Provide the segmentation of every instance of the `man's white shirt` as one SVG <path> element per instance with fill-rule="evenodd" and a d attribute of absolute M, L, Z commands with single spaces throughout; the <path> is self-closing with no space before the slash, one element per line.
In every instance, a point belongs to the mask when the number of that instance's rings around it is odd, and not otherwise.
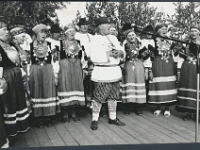
<path fill-rule="evenodd" d="M 112 35 L 102 36 L 104 35 L 96 35 L 92 38 L 91 45 L 91 58 L 92 62 L 96 65 L 118 65 L 120 61 L 119 59 L 116 59 L 107 55 L 107 52 L 112 50 L 110 47 L 112 42 L 112 44 L 117 50 L 121 50 L 124 51 L 122 46 L 120 44 L 116 37 Z M 91 80 L 95 81 L 96 82 L 114 82 L 118 81 L 122 78 L 122 74 L 121 69 L 119 66 L 111 67 L 103 67 L 95 66 L 92 73 Z M 125 52 L 124 53 L 125 55 Z"/>

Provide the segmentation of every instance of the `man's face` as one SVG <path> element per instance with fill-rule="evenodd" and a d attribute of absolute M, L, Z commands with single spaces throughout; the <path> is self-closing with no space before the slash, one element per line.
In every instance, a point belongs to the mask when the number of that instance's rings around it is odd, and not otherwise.
<path fill-rule="evenodd" d="M 131 32 L 127 34 L 127 40 L 132 43 L 133 42 L 135 42 L 136 38 L 136 34 L 133 32 Z"/>
<path fill-rule="evenodd" d="M 164 37 L 167 36 L 167 31 L 168 33 L 167 29 L 168 28 L 164 26 L 164 27 L 161 28 L 157 31 L 159 35 Z"/>
<path fill-rule="evenodd" d="M 60 37 L 60 33 L 52 33 L 52 38 L 56 40 L 58 40 Z"/>
<path fill-rule="evenodd" d="M 107 24 L 101 24 L 99 27 L 103 34 L 104 33 L 106 35 L 110 34 L 110 29 L 109 31 L 110 27 L 110 24 L 106 23 Z"/>
<path fill-rule="evenodd" d="M 83 33 L 87 33 L 88 31 L 88 25 L 80 25 L 80 31 Z"/>

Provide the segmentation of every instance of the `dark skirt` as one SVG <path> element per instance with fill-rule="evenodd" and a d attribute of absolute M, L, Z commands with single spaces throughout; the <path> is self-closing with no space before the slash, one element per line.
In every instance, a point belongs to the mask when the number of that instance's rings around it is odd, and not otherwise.
<path fill-rule="evenodd" d="M 83 83 L 83 75 L 81 67 L 81 63 L 79 59 L 72 58 L 70 59 L 62 59 L 60 62 L 60 68 L 58 76 L 58 94 L 60 101 L 61 108 L 62 107 L 74 107 L 85 106 L 84 88 Z"/>
<path fill-rule="evenodd" d="M 60 112 L 60 106 L 58 98 L 56 94 L 56 90 L 55 79 L 53 71 L 53 68 L 51 64 L 45 64 L 44 66 L 36 65 L 35 64 L 31 66 L 30 71 L 30 86 L 31 100 L 33 111 L 33 115 L 34 117 L 45 116 L 50 116 L 55 115 Z"/>
<path fill-rule="evenodd" d="M 22 73 L 19 67 L 13 67 L 15 68 L 5 69 L 4 68 L 3 75 L 3 79 L 4 77 L 8 85 L 8 89 L 5 94 L 2 95 L 3 109 L 3 119 L 5 124 L 5 128 L 8 136 L 16 136 L 18 132 L 25 132 L 30 128 L 29 126 L 29 122 L 28 117 L 29 119 L 29 113 L 26 102 L 25 94 L 25 90 L 23 84 L 22 77 Z"/>
<path fill-rule="evenodd" d="M 181 112 L 196 113 L 196 104 L 197 92 L 196 94 L 197 86 L 197 71 L 196 64 L 190 63 L 188 61 L 184 61 L 184 62 L 182 65 L 180 76 L 180 81 L 178 91 L 177 100 L 178 98 L 178 103 L 176 107 L 176 110 Z"/>
<path fill-rule="evenodd" d="M 121 86 L 121 98 L 123 103 L 137 103 L 141 104 L 146 103 L 146 97 L 145 80 L 145 75 L 143 63 L 141 60 L 137 60 L 136 62 L 135 60 L 135 65 L 132 64 L 134 63 L 127 61 L 125 63 L 123 73 L 123 80 Z M 133 68 L 134 65 L 134 70 Z"/>
<path fill-rule="evenodd" d="M 7 139 L 6 134 L 3 121 L 2 119 L 1 112 L 0 114 L 0 149 L 6 142 L 6 137 Z"/>
<path fill-rule="evenodd" d="M 176 84 L 176 80 L 175 65 L 172 57 L 170 57 L 168 62 L 165 62 L 167 61 L 161 59 L 161 56 L 156 56 L 153 62 L 152 67 L 153 77 L 153 81 L 150 81 L 149 84 L 148 103 L 153 104 L 166 105 L 164 106 L 175 105 L 173 104 L 177 101 L 176 98 L 177 93 Z"/>

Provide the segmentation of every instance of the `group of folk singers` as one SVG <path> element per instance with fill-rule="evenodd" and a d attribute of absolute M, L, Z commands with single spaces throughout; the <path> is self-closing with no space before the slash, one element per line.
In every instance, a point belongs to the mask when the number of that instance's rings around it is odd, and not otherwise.
<path fill-rule="evenodd" d="M 163 111 L 165 117 L 170 117 L 170 106 L 176 105 L 176 110 L 186 113 L 183 120 L 190 120 L 195 113 L 196 109 L 196 86 L 197 88 L 196 71 L 197 53 L 200 42 L 200 28 L 195 23 L 190 29 L 189 41 L 191 44 L 185 46 L 185 55 L 178 54 L 174 51 L 173 42 L 161 37 L 166 37 L 168 32 L 167 24 L 157 24 L 155 28 L 149 25 L 143 29 L 144 32 L 153 33 L 155 37 L 144 35 L 142 39 L 138 37 L 130 24 L 125 24 L 123 28 L 125 39 L 122 44 L 118 41 L 117 36 L 116 28 L 111 25 L 113 23 L 111 19 L 107 17 L 101 17 L 96 20 L 96 34 L 92 35 L 88 33 L 88 23 L 85 18 L 81 18 L 78 23 L 79 29 L 77 33 L 75 26 L 71 25 L 67 26 L 61 38 L 61 30 L 58 25 L 51 26 L 51 39 L 47 36 L 49 32 L 48 26 L 44 24 L 37 24 L 32 29 L 34 34 L 31 39 L 24 29 L 26 24 L 21 17 L 16 18 L 9 27 L 5 19 L 1 16 L 0 25 L 0 89 L 1 95 L 0 104 L 0 147 L 5 147 L 12 146 L 18 133 L 26 133 L 30 128 L 30 115 L 34 120 L 34 124 L 38 127 L 51 126 L 55 115 L 60 114 L 60 119 L 64 122 L 72 120 L 76 122 L 81 122 L 76 112 L 85 106 L 92 110 L 91 130 L 97 130 L 98 126 L 98 120 L 101 108 L 105 110 L 106 102 L 109 116 L 108 123 L 120 126 L 126 125 L 116 117 L 117 102 L 123 102 L 125 109 L 124 114 L 129 115 L 134 103 L 134 108 L 137 115 L 143 115 L 144 103 L 155 104 L 155 108 L 154 115 L 158 116 Z M 177 59 L 180 73 L 179 87 L 176 86 L 177 70 L 174 63 Z"/>

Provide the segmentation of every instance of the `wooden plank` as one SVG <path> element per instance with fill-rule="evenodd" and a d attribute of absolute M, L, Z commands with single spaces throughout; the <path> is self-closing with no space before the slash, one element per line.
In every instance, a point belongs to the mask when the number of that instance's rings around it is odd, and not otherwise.
<path fill-rule="evenodd" d="M 172 137 L 170 137 L 160 132 L 155 129 L 150 127 L 148 124 L 148 122 L 145 122 L 145 119 L 144 122 L 142 122 L 134 117 L 130 115 L 131 116 L 124 116 L 124 118 L 128 120 L 126 121 L 131 123 L 129 124 L 134 124 L 134 128 L 137 130 L 138 128 L 142 128 L 141 129 L 146 131 L 152 135 L 154 135 L 153 142 L 156 143 L 178 143 L 170 138 Z M 146 134 L 142 134 L 143 136 Z M 157 141 L 155 140 L 156 138 L 157 140 Z M 123 114 L 118 114 L 121 115 Z"/>
<path fill-rule="evenodd" d="M 69 132 L 68 129 L 67 131 L 63 123 L 59 122 L 56 124 L 54 124 L 54 126 L 60 136 L 67 146 L 78 146 L 79 144 L 78 143 L 72 136 Z"/>
<path fill-rule="evenodd" d="M 116 133 L 111 130 L 107 126 L 106 127 L 104 123 L 101 122 L 104 121 L 105 123 L 105 117 L 104 120 L 100 116 L 98 123 L 98 129 L 100 129 L 109 137 L 113 139 L 113 141 L 114 141 L 118 144 L 130 144 L 128 142 L 123 139 Z M 86 117 L 89 119 L 88 113 L 87 115 L 86 113 Z M 91 120 L 91 117 L 90 118 Z"/>
<path fill-rule="evenodd" d="M 41 147 L 46 146 L 53 146 L 53 145 L 47 134 L 44 129 L 45 128 L 34 128 L 34 130 L 35 132 Z"/>
<path fill-rule="evenodd" d="M 15 147 L 27 147 L 25 136 L 24 134 L 18 133 L 17 137 L 16 135 L 17 140 L 14 144 Z"/>
<path fill-rule="evenodd" d="M 190 139 L 194 138 L 194 132 L 193 132 L 182 126 L 182 124 L 178 124 L 178 125 L 174 123 L 173 123 L 168 119 L 171 117 L 167 118 L 163 116 L 160 116 L 160 122 L 158 122 L 163 124 L 165 128 L 169 128 L 169 130 L 170 130 L 174 133 L 176 133 L 180 135 L 182 137 L 192 142 L 192 140 Z M 147 115 L 149 115 L 148 113 Z"/>
<path fill-rule="evenodd" d="M 91 116 L 89 117 L 90 119 L 89 119 L 84 115 L 87 115 L 85 113 L 81 115 L 85 116 L 86 117 L 80 121 L 82 122 L 82 123 L 91 130 L 92 134 L 93 134 L 97 137 L 102 141 L 103 145 L 114 145 L 117 143 L 113 141 L 112 138 L 108 137 L 102 130 L 98 128 L 98 130 L 93 131 L 93 129 L 92 131 L 90 127 L 91 125 Z"/>
<path fill-rule="evenodd" d="M 63 146 L 67 145 L 65 144 L 60 136 L 54 126 L 50 126 L 52 127 L 45 127 L 45 130 L 51 141 L 54 146 Z"/>
<path fill-rule="evenodd" d="M 139 140 L 143 143 L 165 143 L 165 141 L 163 139 L 159 138 L 154 134 L 150 132 L 144 128 L 143 124 L 140 123 L 131 116 L 126 116 L 120 113 L 118 113 L 118 116 L 122 117 L 122 120 L 126 120 L 125 121 L 128 127 L 132 129 L 127 131 L 128 132 L 132 132 L 132 130 L 136 130 L 134 131 L 136 132 L 140 135 L 138 135 L 135 137 L 134 133 L 133 136 Z"/>
<path fill-rule="evenodd" d="M 130 132 L 132 131 L 126 132 L 122 129 L 127 128 L 126 126 L 122 127 L 114 125 L 109 125 L 107 119 L 106 121 L 102 121 L 106 119 L 102 119 L 102 120 L 99 121 L 101 122 L 111 130 L 118 134 L 119 136 L 130 144 L 141 144 L 141 142 L 136 139 L 129 134 L 129 132 Z"/>
<path fill-rule="evenodd" d="M 78 129 L 81 134 L 82 132 L 82 136 L 83 134 L 85 138 L 89 141 L 90 141 L 91 145 L 103 145 L 103 142 L 97 137 L 99 136 L 95 136 L 89 127 L 88 125 L 87 127 L 82 123 L 82 119 L 83 120 L 86 118 L 82 118 L 80 123 L 74 123 L 72 120 L 72 124 Z"/>
<path fill-rule="evenodd" d="M 65 123 L 64 124 L 64 125 L 66 129 L 67 131 L 68 129 L 68 131 L 79 144 L 80 145 L 91 145 L 90 141 L 87 140 L 82 134 L 83 133 L 80 133 L 78 129 L 74 126 L 72 122 L 67 123 L 69 122 Z"/>
<path fill-rule="evenodd" d="M 191 142 L 193 141 L 189 138 L 184 136 L 183 138 L 182 135 L 175 130 L 175 129 L 170 127 L 170 126 L 165 124 L 164 122 L 163 124 L 163 119 L 161 118 L 165 116 L 157 116 L 157 117 L 152 114 L 152 115 L 148 113 L 147 112 L 144 116 L 143 114 L 143 118 L 147 119 L 148 120 L 155 124 L 158 124 L 156 125 L 160 126 L 165 129 L 169 131 L 171 133 L 169 134 L 174 136 L 171 136 L 174 140 L 175 137 L 177 141 L 178 140 L 181 142 Z M 159 119 L 154 119 L 157 118 Z M 167 119 L 166 117 L 165 119 Z M 149 119 L 150 118 L 152 119 Z"/>
<path fill-rule="evenodd" d="M 40 145 L 35 133 L 33 128 L 32 128 L 25 134 L 26 144 L 27 142 L 27 147 L 39 147 Z"/>
<path fill-rule="evenodd" d="M 134 119 L 135 118 L 136 118 L 142 122 L 144 123 L 147 123 L 150 129 L 152 129 L 152 133 L 154 129 L 154 133 L 156 134 L 160 132 L 168 136 L 177 142 L 188 142 L 187 140 L 173 133 L 167 129 L 157 124 L 159 123 L 156 123 L 161 121 L 159 121 L 159 117 L 160 116 L 156 117 L 152 115 L 151 117 L 145 117 L 148 113 L 150 114 L 149 112 L 145 112 L 144 110 L 144 113 L 142 117 L 140 116 L 135 115 Z M 173 143 L 173 141 L 171 140 L 169 141 Z M 145 119 L 145 122 L 144 121 Z"/>

